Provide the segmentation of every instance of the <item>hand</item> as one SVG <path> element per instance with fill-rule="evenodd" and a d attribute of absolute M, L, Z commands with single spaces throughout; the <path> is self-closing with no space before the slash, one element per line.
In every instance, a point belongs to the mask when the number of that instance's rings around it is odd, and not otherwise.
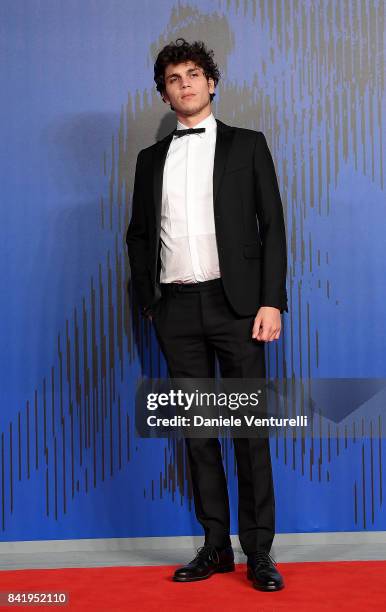
<path fill-rule="evenodd" d="M 259 309 L 255 318 L 252 333 L 252 338 L 260 341 L 269 342 L 279 339 L 281 330 L 281 320 L 280 309 L 268 306 L 261 306 Z"/>
<path fill-rule="evenodd" d="M 145 319 L 150 321 L 151 323 L 152 321 L 152 312 L 150 308 L 151 307 L 146 307 L 142 309 L 142 313 Z"/>

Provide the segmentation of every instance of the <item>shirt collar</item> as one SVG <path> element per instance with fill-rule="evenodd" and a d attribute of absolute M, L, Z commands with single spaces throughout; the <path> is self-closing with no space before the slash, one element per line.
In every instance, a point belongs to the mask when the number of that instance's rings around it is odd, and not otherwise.
<path fill-rule="evenodd" d="M 217 128 L 217 122 L 212 112 L 211 114 L 198 124 L 193 127 L 196 128 L 204 127 L 206 132 L 196 134 L 195 136 L 203 137 L 209 132 Z M 177 121 L 177 130 L 182 129 L 189 129 L 189 126 L 186 125 L 179 121 Z"/>

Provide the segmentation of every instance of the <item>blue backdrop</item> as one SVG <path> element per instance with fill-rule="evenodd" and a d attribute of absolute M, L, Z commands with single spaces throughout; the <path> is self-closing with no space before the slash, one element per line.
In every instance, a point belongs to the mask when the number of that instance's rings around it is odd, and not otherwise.
<path fill-rule="evenodd" d="M 162 375 L 167 372 L 151 329 L 140 320 L 127 289 L 129 271 L 124 238 L 130 215 L 134 168 L 137 152 L 174 128 L 175 119 L 156 93 L 152 76 L 155 55 L 163 45 L 179 36 L 204 40 L 214 51 L 222 73 L 212 112 L 226 123 L 264 131 L 275 161 L 286 217 L 289 265 L 288 275 L 289 313 L 283 316 L 283 338 L 267 347 L 270 376 L 385 378 L 386 319 L 384 315 L 386 263 L 383 253 L 385 210 L 385 8 L 383 0 L 310 0 L 246 2 L 199 0 L 182 4 L 170 0 L 135 2 L 119 0 L 3 0 L 0 6 L 1 106 L 1 299 L 0 530 L 3 541 L 201 534 L 194 515 L 190 481 L 181 442 L 139 439 L 135 436 L 133 401 L 137 377 L 144 373 Z M 353 413 L 349 434 L 339 442 L 328 433 L 313 440 L 272 439 L 278 532 L 386 530 L 383 500 L 386 449 L 382 432 L 384 414 L 380 410 L 368 427 Z M 233 449 L 224 441 L 224 458 L 231 496 L 232 533 L 237 532 L 237 490 Z"/>

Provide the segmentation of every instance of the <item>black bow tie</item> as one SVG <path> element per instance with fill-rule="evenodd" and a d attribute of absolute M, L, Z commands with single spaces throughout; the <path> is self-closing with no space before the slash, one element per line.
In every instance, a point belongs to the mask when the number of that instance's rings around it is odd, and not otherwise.
<path fill-rule="evenodd" d="M 176 130 L 174 134 L 176 137 L 180 137 L 186 135 L 188 135 L 196 133 L 201 133 L 205 132 L 205 128 L 192 128 L 188 129 Z"/>

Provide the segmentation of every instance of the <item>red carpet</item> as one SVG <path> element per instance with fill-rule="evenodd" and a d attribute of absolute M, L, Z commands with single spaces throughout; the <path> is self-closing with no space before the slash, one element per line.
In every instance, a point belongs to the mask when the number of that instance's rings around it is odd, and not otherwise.
<path fill-rule="evenodd" d="M 236 572 L 216 575 L 207 580 L 194 583 L 174 583 L 170 578 L 176 566 L 148 567 L 122 567 L 0 571 L 0 591 L 24 591 L 39 592 L 68 591 L 70 598 L 70 605 L 60 606 L 63 610 L 88 610 L 93 611 L 130 610 L 166 612 L 172 609 L 185 611 L 190 610 L 221 612 L 244 610 L 262 611 L 291 610 L 313 612 L 328 610 L 374 611 L 386 608 L 386 561 L 343 561 L 334 562 L 281 563 L 277 566 L 285 578 L 286 588 L 278 592 L 266 593 L 255 590 L 246 579 L 245 564 L 236 565 Z M 43 606 L 28 606 L 28 609 L 43 609 Z M 44 606 L 44 609 L 58 609 L 58 606 Z"/>

